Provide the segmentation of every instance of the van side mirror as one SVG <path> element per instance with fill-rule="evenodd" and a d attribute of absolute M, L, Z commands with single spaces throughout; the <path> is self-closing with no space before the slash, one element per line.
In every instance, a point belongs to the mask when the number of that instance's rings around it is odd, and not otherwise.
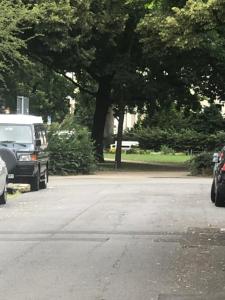
<path fill-rule="evenodd" d="M 213 160 L 211 160 L 215 163 L 218 163 L 219 161 L 219 157 L 220 159 L 219 154 L 220 153 L 214 153 L 213 156 Z"/>
<path fill-rule="evenodd" d="M 36 141 L 36 146 L 39 147 L 41 146 L 41 141 L 42 140 L 38 139 Z"/>

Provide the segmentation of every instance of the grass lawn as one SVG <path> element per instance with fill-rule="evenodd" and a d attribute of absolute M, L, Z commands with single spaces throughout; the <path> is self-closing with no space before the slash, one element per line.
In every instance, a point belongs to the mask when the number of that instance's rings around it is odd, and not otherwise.
<path fill-rule="evenodd" d="M 126 161 L 137 162 L 153 163 L 166 164 L 176 164 L 180 165 L 185 163 L 186 161 L 190 159 L 190 156 L 183 154 L 174 154 L 176 155 L 168 154 L 166 155 L 158 153 L 138 154 L 129 154 L 123 153 L 122 156 L 122 160 Z M 105 156 L 104 156 L 107 161 L 107 159 L 114 160 L 115 158 L 115 154 L 105 153 Z"/>

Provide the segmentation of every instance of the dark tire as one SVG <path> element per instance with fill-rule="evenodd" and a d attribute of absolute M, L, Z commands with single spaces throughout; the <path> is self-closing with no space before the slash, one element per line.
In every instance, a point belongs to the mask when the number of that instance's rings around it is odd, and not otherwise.
<path fill-rule="evenodd" d="M 220 184 L 222 183 L 218 184 L 215 196 L 215 205 L 218 207 L 224 207 L 225 205 L 225 184 Z"/>
<path fill-rule="evenodd" d="M 7 198 L 7 194 L 6 187 L 3 193 L 0 197 L 0 205 L 2 205 L 6 204 Z"/>
<path fill-rule="evenodd" d="M 215 180 L 214 178 L 212 183 L 211 190 L 211 200 L 214 204 L 215 202 L 215 196 L 216 198 L 215 189 Z"/>
<path fill-rule="evenodd" d="M 40 176 L 39 171 L 38 171 L 35 176 L 31 179 L 30 184 L 30 190 L 33 191 L 38 191 L 40 187 Z"/>
<path fill-rule="evenodd" d="M 40 189 L 46 189 L 47 188 L 48 178 L 48 170 L 46 169 L 42 178 L 40 182 Z"/>

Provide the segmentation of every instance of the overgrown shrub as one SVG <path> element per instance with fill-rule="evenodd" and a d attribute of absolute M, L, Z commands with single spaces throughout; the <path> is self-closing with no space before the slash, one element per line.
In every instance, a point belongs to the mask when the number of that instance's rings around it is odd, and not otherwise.
<path fill-rule="evenodd" d="M 49 132 L 49 144 L 48 149 L 50 157 L 50 165 L 49 167 L 50 173 L 64 175 L 81 173 L 86 174 L 92 173 L 96 167 L 94 155 L 93 145 L 91 141 L 90 136 L 87 129 L 76 126 L 71 129 L 68 125 L 66 130 L 64 125 L 53 124 Z"/>
<path fill-rule="evenodd" d="M 191 174 L 192 175 L 208 175 L 212 174 L 213 168 L 212 155 L 213 154 L 208 152 L 204 152 L 195 156 L 189 161 L 188 162 L 188 167 Z"/>

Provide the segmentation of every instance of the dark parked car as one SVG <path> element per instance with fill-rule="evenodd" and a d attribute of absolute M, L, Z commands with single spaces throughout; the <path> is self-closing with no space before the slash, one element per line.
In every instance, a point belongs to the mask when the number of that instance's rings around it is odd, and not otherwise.
<path fill-rule="evenodd" d="M 16 167 L 9 172 L 8 173 L 8 181 L 15 183 L 29 183 L 31 187 L 31 191 L 36 191 L 40 188 L 46 188 L 48 180 L 48 161 L 47 144 L 46 131 L 41 117 L 26 115 L 14 115 L 0 115 L 0 147 L 4 147 L 11 150 L 15 154 L 17 161 Z"/>
<path fill-rule="evenodd" d="M 221 207 L 221 206 L 225 206 L 225 147 L 218 153 L 214 153 L 213 157 L 214 167 L 213 176 L 213 180 L 211 190 L 211 198 L 212 202 L 214 202 L 216 206 Z"/>

